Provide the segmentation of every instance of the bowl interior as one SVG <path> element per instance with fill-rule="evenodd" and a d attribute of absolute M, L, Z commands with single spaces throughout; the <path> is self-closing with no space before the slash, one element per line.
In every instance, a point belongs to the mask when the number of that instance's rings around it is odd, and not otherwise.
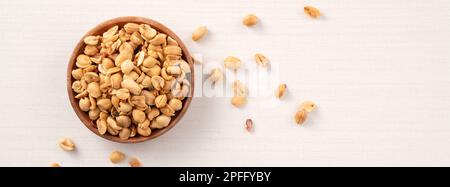
<path fill-rule="evenodd" d="M 80 40 L 74 50 L 70 59 L 67 72 L 67 89 L 69 96 L 70 102 L 76 114 L 86 127 L 94 133 L 104 138 L 115 142 L 126 143 L 134 143 L 146 141 L 160 136 L 177 124 L 187 110 L 193 97 L 194 79 L 194 72 L 193 61 L 191 56 L 181 39 L 173 32 L 162 24 L 150 19 L 139 17 L 120 17 L 106 21 L 98 25 L 85 34 Z M 112 136 L 107 133 L 103 135 L 99 134 L 97 130 L 96 125 L 89 117 L 87 113 L 82 111 L 79 106 L 78 101 L 75 97 L 75 93 L 72 89 L 71 86 L 74 80 L 71 74 L 72 71 L 75 67 L 76 57 L 83 52 L 85 45 L 82 39 L 90 35 L 100 35 L 115 25 L 122 26 L 125 24 L 130 23 L 144 23 L 149 25 L 160 32 L 164 33 L 176 40 L 182 50 L 183 55 L 182 58 L 190 65 L 191 73 L 187 73 L 186 77 L 189 81 L 191 85 L 190 91 L 187 97 L 182 101 L 183 107 L 181 110 L 176 112 L 168 126 L 162 129 L 152 129 L 151 135 L 146 137 L 138 135 L 135 136 L 126 140 L 121 139 L 117 136 Z"/>

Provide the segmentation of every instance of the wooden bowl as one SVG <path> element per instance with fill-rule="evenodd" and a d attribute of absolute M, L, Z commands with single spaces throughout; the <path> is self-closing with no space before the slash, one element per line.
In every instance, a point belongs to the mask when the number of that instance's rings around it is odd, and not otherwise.
<path fill-rule="evenodd" d="M 141 17 L 120 17 L 114 19 L 108 20 L 98 25 L 85 34 L 80 40 L 76 46 L 70 58 L 67 70 L 67 90 L 69 97 L 70 103 L 76 114 L 84 125 L 90 130 L 97 135 L 108 140 L 121 143 L 136 143 L 145 141 L 156 138 L 165 133 L 175 126 L 184 115 L 188 108 L 192 100 L 194 91 L 194 71 L 193 60 L 185 45 L 178 36 L 164 25 L 153 20 Z M 87 36 L 92 35 L 100 35 L 114 25 L 122 26 L 125 24 L 130 22 L 137 23 L 144 23 L 149 25 L 158 31 L 166 34 L 177 41 L 182 50 L 183 56 L 182 58 L 190 65 L 191 73 L 186 75 L 191 85 L 191 89 L 189 94 L 183 101 L 183 108 L 179 111 L 176 112 L 168 126 L 162 129 L 152 129 L 151 135 L 147 137 L 141 136 L 137 134 L 136 136 L 125 140 L 121 139 L 117 136 L 113 136 L 106 133 L 103 135 L 99 134 L 95 123 L 89 118 L 88 113 L 82 111 L 79 106 L 79 100 L 74 97 L 76 94 L 71 87 L 74 80 L 71 73 L 75 66 L 77 55 L 82 54 L 85 46 L 83 39 Z"/>

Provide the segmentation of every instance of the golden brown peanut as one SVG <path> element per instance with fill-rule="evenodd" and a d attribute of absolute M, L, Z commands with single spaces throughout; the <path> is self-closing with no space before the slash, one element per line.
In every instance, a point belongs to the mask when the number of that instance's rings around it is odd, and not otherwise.
<path fill-rule="evenodd" d="M 307 111 L 304 109 L 302 109 L 298 111 L 297 112 L 294 117 L 295 122 L 300 125 L 303 124 L 307 117 Z"/>
<path fill-rule="evenodd" d="M 150 106 L 150 105 L 154 105 L 155 104 L 155 100 L 156 96 L 152 93 L 150 91 L 144 90 L 140 93 L 145 97 L 145 100 L 146 104 Z"/>
<path fill-rule="evenodd" d="M 125 158 L 125 154 L 119 151 L 114 151 L 110 154 L 109 158 L 111 162 L 115 164 L 120 162 Z"/>
<path fill-rule="evenodd" d="M 251 119 L 247 119 L 245 125 L 245 129 L 246 127 L 247 132 L 252 132 L 253 131 L 253 127 L 254 125 L 252 120 Z"/>
<path fill-rule="evenodd" d="M 86 72 L 83 77 L 87 84 L 88 83 L 97 82 L 99 81 L 99 77 L 98 74 L 97 74 L 93 72 Z"/>
<path fill-rule="evenodd" d="M 145 121 L 146 117 L 144 112 L 139 110 L 136 110 L 136 109 L 132 111 L 132 114 L 133 120 L 137 122 L 137 123 L 141 123 Z"/>
<path fill-rule="evenodd" d="M 116 73 L 112 75 L 111 75 L 110 79 L 112 88 L 117 89 L 119 89 L 121 87 L 121 83 L 123 79 L 122 78 L 122 74 L 120 73 Z"/>
<path fill-rule="evenodd" d="M 234 95 L 239 96 L 243 96 L 247 95 L 247 89 L 245 85 L 238 80 L 237 80 L 233 82 L 232 87 Z"/>
<path fill-rule="evenodd" d="M 59 163 L 52 163 L 51 162 L 50 167 L 61 167 Z"/>
<path fill-rule="evenodd" d="M 231 104 L 235 106 L 235 107 L 239 107 L 243 106 L 246 102 L 246 97 L 244 96 L 234 96 L 231 100 Z"/>
<path fill-rule="evenodd" d="M 156 36 L 157 32 L 157 31 L 149 26 L 150 25 L 145 24 L 141 24 L 139 29 L 139 33 L 140 32 L 142 37 L 146 40 L 150 40 L 154 37 Z"/>
<path fill-rule="evenodd" d="M 73 151 L 75 149 L 75 145 L 71 139 L 66 137 L 64 138 L 62 138 L 59 142 L 59 147 L 65 151 Z"/>
<path fill-rule="evenodd" d="M 320 11 L 316 8 L 311 6 L 305 6 L 304 8 L 304 12 L 312 18 L 317 18 L 321 16 L 321 15 Z"/>
<path fill-rule="evenodd" d="M 241 67 L 241 60 L 238 58 L 232 56 L 228 56 L 224 61 L 224 66 L 229 69 L 234 70 L 235 70 L 235 71 Z"/>
<path fill-rule="evenodd" d="M 211 82 L 215 83 L 221 81 L 223 79 L 223 75 L 222 71 L 218 68 L 214 68 L 216 69 L 213 69 L 209 77 L 208 78 Z"/>
<path fill-rule="evenodd" d="M 177 111 L 181 110 L 182 106 L 182 104 L 181 100 L 177 99 L 172 99 L 169 101 L 169 105 L 173 110 Z"/>
<path fill-rule="evenodd" d="M 93 56 L 99 52 L 99 51 L 96 46 L 88 45 L 87 45 L 84 50 L 84 53 L 89 56 Z"/>
<path fill-rule="evenodd" d="M 133 62 L 131 60 L 127 60 L 121 63 L 121 70 L 124 74 L 128 74 L 129 73 L 133 70 L 134 66 Z"/>
<path fill-rule="evenodd" d="M 255 25 L 258 21 L 258 17 L 253 14 L 249 14 L 245 16 L 243 20 L 243 24 L 246 26 L 251 26 Z"/>
<path fill-rule="evenodd" d="M 83 40 L 86 45 L 93 45 L 93 46 L 97 45 L 99 41 L 99 37 L 97 36 L 88 36 L 83 39 L 85 40 Z"/>
<path fill-rule="evenodd" d="M 119 133 L 119 138 L 125 140 L 126 140 L 130 137 L 131 131 L 129 128 L 123 128 Z"/>
<path fill-rule="evenodd" d="M 131 158 L 129 161 L 129 165 L 132 167 L 142 167 L 142 163 L 136 158 Z"/>
<path fill-rule="evenodd" d="M 167 101 L 167 97 L 164 93 L 163 95 L 160 95 L 155 98 L 155 106 L 158 108 L 164 107 L 166 105 Z"/>
<path fill-rule="evenodd" d="M 201 26 L 199 27 L 194 31 L 192 35 L 192 39 L 193 41 L 197 41 L 204 37 L 207 33 L 208 31 L 206 27 L 207 26 Z"/>
<path fill-rule="evenodd" d="M 130 104 L 125 102 L 121 102 L 120 104 L 119 102 L 119 108 L 118 110 L 123 113 L 127 113 L 132 111 L 133 109 L 133 108 Z"/>
<path fill-rule="evenodd" d="M 152 120 L 156 117 L 160 115 L 160 110 L 156 108 L 152 108 L 147 114 L 147 116 L 148 120 Z"/>
<path fill-rule="evenodd" d="M 158 31 L 145 24 L 126 23 L 122 26 L 114 25 L 98 36 L 88 36 L 82 39 L 86 45 L 76 57 L 75 67 L 71 73 L 73 78 L 72 87 L 81 110 L 86 112 L 89 117 L 96 125 L 99 134 L 109 134 L 125 140 L 135 136 L 150 136 L 152 124 L 159 129 L 167 126 L 175 112 L 183 109 L 183 100 L 190 92 L 190 83 L 187 79 L 191 72 L 190 64 L 183 60 L 183 52 L 179 45 L 178 41 L 164 33 Z M 223 76 L 219 69 L 211 78 L 215 81 L 221 80 Z"/>
<path fill-rule="evenodd" d="M 122 87 L 128 89 L 132 94 L 139 95 L 142 89 L 134 80 L 130 79 L 124 79 L 121 84 Z"/>
<path fill-rule="evenodd" d="M 138 32 L 140 27 L 139 24 L 133 23 L 128 23 L 124 25 L 124 29 L 127 33 L 131 34 L 135 32 Z"/>
<path fill-rule="evenodd" d="M 102 94 L 100 90 L 100 86 L 98 82 L 93 82 L 89 83 L 87 87 L 87 92 L 88 90 L 89 95 L 95 98 L 99 98 Z"/>
<path fill-rule="evenodd" d="M 166 39 L 167 35 L 162 33 L 158 34 L 151 40 L 148 42 L 152 45 L 160 45 L 166 43 Z"/>
<path fill-rule="evenodd" d="M 122 88 L 116 91 L 116 96 L 121 100 L 125 100 L 129 98 L 130 97 L 130 93 L 128 89 L 124 88 Z"/>
<path fill-rule="evenodd" d="M 74 81 L 72 84 L 72 90 L 77 93 L 80 93 L 84 91 L 85 89 L 83 87 L 82 83 L 79 81 Z"/>
<path fill-rule="evenodd" d="M 83 76 L 84 74 L 82 69 L 80 68 L 73 70 L 72 73 L 72 77 L 76 80 L 80 80 Z"/>
<path fill-rule="evenodd" d="M 153 76 L 151 77 L 151 81 L 153 88 L 155 88 L 156 90 L 160 90 L 164 87 L 165 81 L 162 77 L 158 76 Z"/>
<path fill-rule="evenodd" d="M 142 136 L 150 136 L 152 131 L 151 130 L 149 127 L 143 129 L 138 127 L 137 129 L 137 133 Z"/>
<path fill-rule="evenodd" d="M 106 123 L 107 121 L 108 127 L 109 127 L 117 131 L 123 130 L 122 129 L 122 127 L 118 125 L 116 121 L 110 116 L 108 117 Z"/>
<path fill-rule="evenodd" d="M 107 127 L 107 122 L 103 119 L 98 119 L 96 123 L 97 129 L 99 133 L 100 134 L 102 135 L 106 133 L 108 126 Z"/>
<path fill-rule="evenodd" d="M 136 107 L 142 108 L 146 108 L 149 106 L 146 104 L 145 97 L 146 96 L 132 96 L 131 101 L 130 99 L 130 103 Z"/>
<path fill-rule="evenodd" d="M 275 96 L 278 98 L 282 98 L 285 94 L 287 87 L 287 85 L 285 84 L 280 84 L 277 89 L 275 93 Z"/>
<path fill-rule="evenodd" d="M 159 116 L 155 118 L 157 119 L 155 119 L 158 126 L 161 127 L 167 127 L 169 124 L 171 120 L 172 119 L 168 116 L 164 115 L 159 115 Z"/>
<path fill-rule="evenodd" d="M 303 109 L 305 109 L 308 113 L 313 111 L 316 106 L 316 104 L 314 102 L 310 101 L 306 101 L 304 102 L 303 102 L 300 108 Z"/>
<path fill-rule="evenodd" d="M 92 62 L 91 61 L 89 57 L 89 56 L 81 54 L 82 55 L 80 55 L 77 57 L 76 66 L 80 68 L 85 68 L 91 65 Z"/>
<path fill-rule="evenodd" d="M 90 119 L 92 120 L 96 120 L 99 116 L 101 111 L 99 108 L 94 108 L 96 109 L 91 109 L 88 114 Z"/>
<path fill-rule="evenodd" d="M 107 110 L 111 109 L 112 105 L 111 100 L 106 98 L 101 98 L 103 99 L 99 99 L 97 102 L 97 106 L 98 106 L 100 110 L 105 111 L 109 111 Z"/>
<path fill-rule="evenodd" d="M 175 114 L 175 110 L 170 107 L 170 105 L 167 105 L 161 108 L 160 109 L 161 113 L 162 113 L 167 116 L 174 116 Z"/>
<path fill-rule="evenodd" d="M 116 119 L 116 121 L 119 126 L 127 128 L 130 127 L 131 123 L 131 119 L 127 116 L 123 115 L 119 116 L 117 116 Z"/>

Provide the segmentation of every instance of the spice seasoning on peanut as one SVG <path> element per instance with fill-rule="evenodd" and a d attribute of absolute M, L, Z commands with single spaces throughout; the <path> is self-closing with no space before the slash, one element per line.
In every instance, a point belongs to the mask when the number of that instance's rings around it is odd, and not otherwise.
<path fill-rule="evenodd" d="M 251 26 L 255 25 L 258 21 L 258 17 L 253 14 L 249 14 L 245 16 L 243 20 L 243 24 L 246 26 Z"/>
<path fill-rule="evenodd" d="M 208 31 L 206 27 L 207 26 L 201 26 L 199 27 L 194 31 L 192 35 L 192 39 L 193 41 L 197 41 L 204 37 L 207 33 Z"/>
<path fill-rule="evenodd" d="M 73 151 L 75 149 L 75 145 L 71 139 L 66 137 L 67 138 L 62 138 L 59 142 L 59 147 L 65 151 Z"/>
<path fill-rule="evenodd" d="M 287 88 L 287 85 L 285 84 L 280 84 L 277 89 L 275 93 L 275 96 L 280 99 L 281 98 L 284 96 Z"/>
<path fill-rule="evenodd" d="M 191 87 L 189 81 L 191 71 L 190 66 L 183 58 L 183 53 L 178 41 L 164 33 L 160 32 L 146 24 L 127 23 L 123 26 L 114 25 L 101 34 L 88 36 L 82 39 L 85 45 L 80 54 L 76 56 L 75 66 L 71 73 L 73 80 L 71 87 L 75 94 L 80 109 L 88 114 L 89 118 L 93 121 L 100 135 L 109 134 L 125 140 L 137 136 L 148 136 L 152 133 L 150 127 L 153 122 L 159 128 L 167 127 L 171 120 L 183 106 L 183 100 L 189 95 Z M 206 27 L 199 27 L 193 34 L 193 40 L 200 40 L 207 32 Z M 217 80 L 223 75 L 215 74 Z"/>
<path fill-rule="evenodd" d="M 304 12 L 312 18 L 317 18 L 321 16 L 321 15 L 320 11 L 316 8 L 311 6 L 305 6 L 304 8 Z"/>
<path fill-rule="evenodd" d="M 111 162 L 115 164 L 120 162 L 125 158 L 125 154 L 119 151 L 114 151 L 110 154 L 109 158 Z"/>

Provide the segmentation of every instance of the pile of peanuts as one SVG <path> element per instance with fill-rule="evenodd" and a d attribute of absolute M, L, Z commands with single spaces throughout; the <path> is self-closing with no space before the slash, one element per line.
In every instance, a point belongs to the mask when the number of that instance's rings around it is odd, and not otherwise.
<path fill-rule="evenodd" d="M 188 63 L 182 59 L 182 50 L 175 39 L 163 33 L 159 32 L 147 24 L 127 23 L 122 27 L 115 25 L 101 35 L 89 36 L 84 38 L 85 47 L 83 53 L 78 55 L 76 59 L 76 67 L 72 72 L 73 81 L 72 88 L 76 95 L 81 110 L 88 113 L 90 119 L 95 122 L 99 135 L 107 133 L 125 140 L 136 135 L 149 136 L 153 130 L 167 127 L 175 113 L 183 108 L 183 101 L 189 94 L 191 89 L 190 80 L 191 69 Z"/>

